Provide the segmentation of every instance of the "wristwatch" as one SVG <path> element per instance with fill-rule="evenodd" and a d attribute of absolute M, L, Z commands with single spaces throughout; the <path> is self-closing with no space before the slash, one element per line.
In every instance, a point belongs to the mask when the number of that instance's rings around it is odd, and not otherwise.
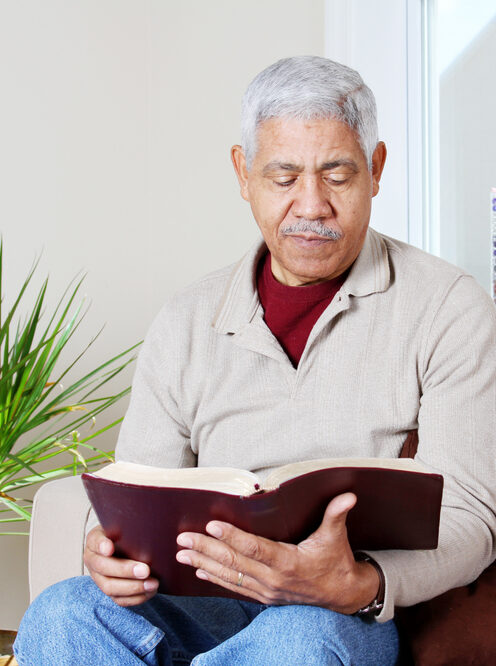
<path fill-rule="evenodd" d="M 384 606 L 385 584 L 385 578 L 382 570 L 378 563 L 365 553 L 355 553 L 355 560 L 358 561 L 370 563 L 376 570 L 379 576 L 379 587 L 377 595 L 373 601 L 366 606 L 356 611 L 353 615 L 364 618 L 377 616 L 382 610 Z"/>

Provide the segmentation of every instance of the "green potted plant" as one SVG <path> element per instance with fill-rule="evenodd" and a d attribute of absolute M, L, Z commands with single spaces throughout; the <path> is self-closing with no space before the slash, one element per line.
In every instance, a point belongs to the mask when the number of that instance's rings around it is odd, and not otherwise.
<path fill-rule="evenodd" d="M 70 284 L 51 313 L 44 312 L 48 279 L 44 280 L 27 314 L 19 315 L 38 262 L 28 274 L 6 315 L 2 311 L 3 298 L 2 285 L 3 242 L 0 243 L 0 537 L 7 535 L 27 535 L 28 531 L 10 531 L 31 519 L 32 500 L 22 493 L 26 488 L 47 480 L 92 469 L 104 461 L 113 461 L 112 454 L 95 447 L 95 440 L 105 432 L 119 424 L 122 418 L 101 425 L 101 414 L 130 392 L 130 387 L 107 393 L 112 381 L 135 359 L 134 353 L 139 343 L 69 382 L 68 376 L 74 377 L 83 356 L 99 335 L 94 337 L 83 350 L 69 358 L 68 344 L 85 317 L 84 300 L 78 297 L 83 278 Z"/>

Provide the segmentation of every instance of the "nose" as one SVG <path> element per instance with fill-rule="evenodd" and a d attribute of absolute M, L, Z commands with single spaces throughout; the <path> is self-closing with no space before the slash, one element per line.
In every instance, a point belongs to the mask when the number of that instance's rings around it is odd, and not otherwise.
<path fill-rule="evenodd" d="M 329 193 L 326 189 L 320 178 L 312 176 L 313 177 L 301 178 L 295 193 L 295 198 L 293 204 L 293 212 L 295 216 L 312 220 L 330 216 L 334 212 L 329 197 Z"/>

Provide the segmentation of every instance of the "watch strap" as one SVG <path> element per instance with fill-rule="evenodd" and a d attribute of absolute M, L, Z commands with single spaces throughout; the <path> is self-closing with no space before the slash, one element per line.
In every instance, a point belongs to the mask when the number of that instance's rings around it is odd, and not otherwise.
<path fill-rule="evenodd" d="M 385 588 L 385 577 L 381 567 L 375 560 L 365 553 L 355 553 L 355 560 L 358 561 L 370 563 L 377 571 L 379 578 L 379 588 L 376 596 L 372 602 L 355 612 L 354 615 L 361 617 L 375 617 L 381 612 L 384 606 Z"/>

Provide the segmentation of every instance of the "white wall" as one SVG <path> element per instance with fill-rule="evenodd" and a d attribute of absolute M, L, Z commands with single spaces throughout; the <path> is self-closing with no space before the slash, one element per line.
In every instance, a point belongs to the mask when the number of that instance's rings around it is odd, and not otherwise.
<path fill-rule="evenodd" d="M 5 252 L 5 297 L 9 302 L 35 256 L 44 248 L 38 276 L 50 273 L 53 299 L 80 268 L 89 272 L 84 287 L 93 302 L 82 336 L 85 341 L 106 322 L 105 333 L 85 363 L 85 367 L 141 339 L 166 296 L 205 272 L 238 259 L 257 235 L 246 204 L 240 199 L 229 159 L 230 145 L 239 141 L 238 120 L 240 99 L 245 86 L 258 71 L 278 58 L 299 54 L 324 54 L 324 0 L 305 3 L 298 0 L 183 0 L 176 2 L 161 0 L 0 0 L 0 220 Z M 26 539 L 21 537 L 0 537 L 1 628 L 15 628 L 27 604 Z"/>

